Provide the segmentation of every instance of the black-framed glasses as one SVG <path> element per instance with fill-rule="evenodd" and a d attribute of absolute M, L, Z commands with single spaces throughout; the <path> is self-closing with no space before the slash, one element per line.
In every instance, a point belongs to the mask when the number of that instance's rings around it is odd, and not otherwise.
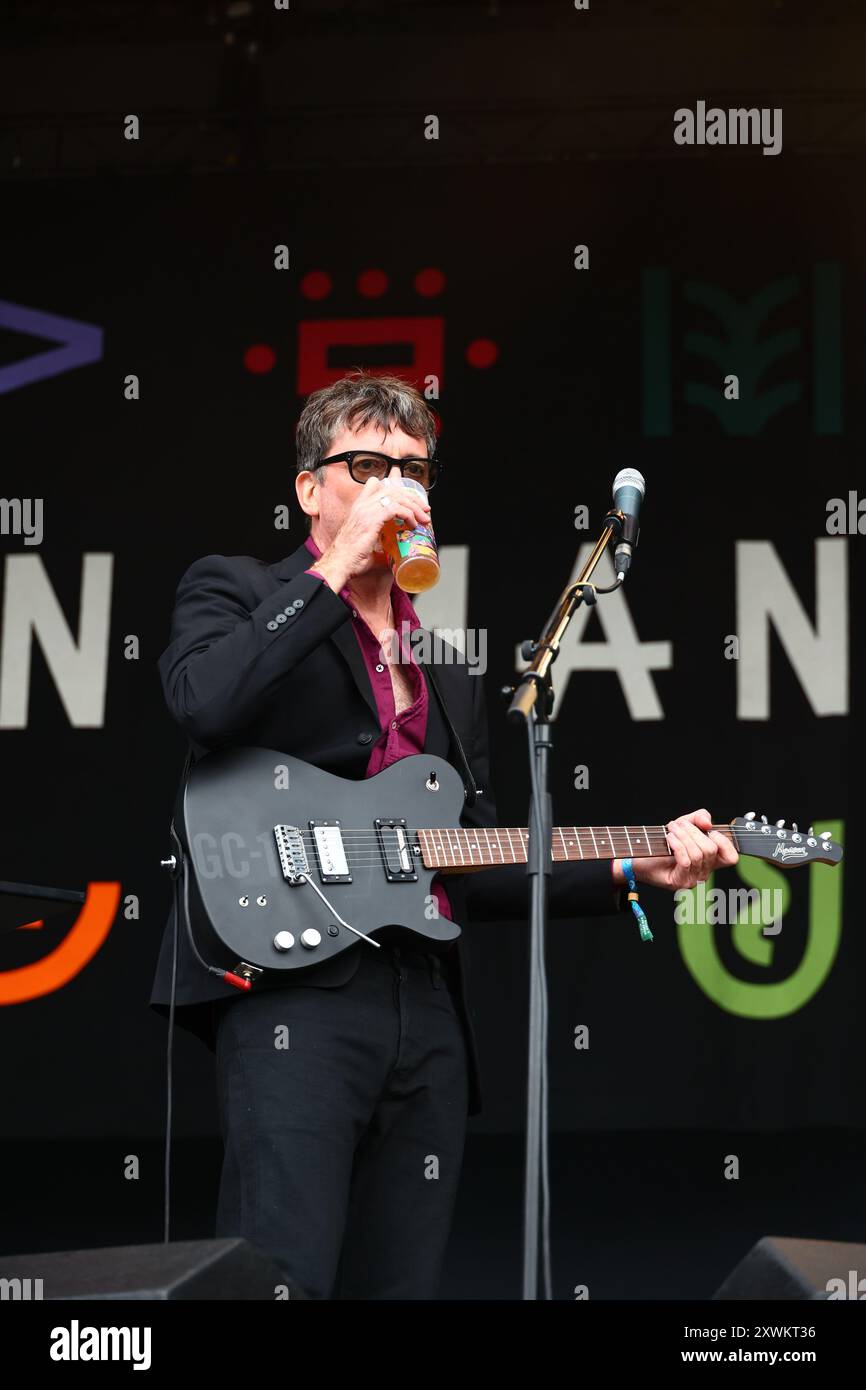
<path fill-rule="evenodd" d="M 362 450 L 349 450 L 319 460 L 316 467 L 338 462 L 345 462 L 353 479 L 362 484 L 372 477 L 386 479 L 394 465 L 400 467 L 401 476 L 420 483 L 429 493 L 442 475 L 443 464 L 436 458 L 417 457 L 395 458 L 374 451 Z"/>

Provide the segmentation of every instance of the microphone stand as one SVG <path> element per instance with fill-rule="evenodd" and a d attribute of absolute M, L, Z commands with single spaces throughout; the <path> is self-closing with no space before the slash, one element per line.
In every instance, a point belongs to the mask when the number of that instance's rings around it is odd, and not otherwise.
<path fill-rule="evenodd" d="M 522 642 L 522 656 L 531 663 L 515 687 L 506 687 L 503 693 L 512 695 L 506 716 L 514 722 L 525 721 L 528 730 L 531 789 L 528 829 L 527 873 L 530 877 L 530 975 L 524 1209 L 523 1300 L 538 1299 L 539 1208 L 543 1198 L 541 1229 L 543 1241 L 545 1300 L 552 1300 L 549 1239 L 549 1199 L 547 1146 L 547 1002 L 545 955 L 549 879 L 552 869 L 552 809 L 549 787 L 551 743 L 549 719 L 554 699 L 550 671 L 575 610 L 582 602 L 594 605 L 598 594 L 612 592 L 622 586 L 625 574 L 621 572 L 613 585 L 602 589 L 588 581 L 612 538 L 631 534 L 631 520 L 619 509 L 610 511 L 604 519 L 604 529 L 577 579 L 563 591 L 539 639 Z"/>

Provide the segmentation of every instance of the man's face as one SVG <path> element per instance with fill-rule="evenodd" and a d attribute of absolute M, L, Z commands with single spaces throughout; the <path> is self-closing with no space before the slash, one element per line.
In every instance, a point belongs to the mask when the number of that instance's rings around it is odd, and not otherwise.
<path fill-rule="evenodd" d="M 345 520 L 363 485 L 353 479 L 345 461 L 327 465 L 324 469 L 325 482 L 317 486 L 312 473 L 304 473 L 296 478 L 296 490 L 303 509 L 312 516 L 311 533 L 313 539 L 323 551 L 330 545 Z M 368 425 L 354 431 L 348 429 L 334 436 L 327 449 L 325 457 L 355 449 L 368 449 L 396 458 L 428 456 L 428 449 L 424 439 L 409 436 L 398 427 L 390 427 L 386 433 L 380 425 Z M 381 551 L 372 556 L 371 569 L 387 565 L 387 559 Z M 399 468 L 395 465 L 391 469 L 385 481 L 399 485 L 401 477 Z"/>

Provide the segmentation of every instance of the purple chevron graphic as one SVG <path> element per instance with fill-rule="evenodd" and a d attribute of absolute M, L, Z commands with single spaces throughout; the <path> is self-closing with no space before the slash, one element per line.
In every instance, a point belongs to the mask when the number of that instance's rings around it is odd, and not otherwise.
<path fill-rule="evenodd" d="M 0 327 L 53 341 L 59 345 L 0 368 L 0 394 L 12 391 L 27 385 L 100 360 L 103 353 L 103 330 L 95 325 L 46 313 L 9 302 L 0 300 Z"/>

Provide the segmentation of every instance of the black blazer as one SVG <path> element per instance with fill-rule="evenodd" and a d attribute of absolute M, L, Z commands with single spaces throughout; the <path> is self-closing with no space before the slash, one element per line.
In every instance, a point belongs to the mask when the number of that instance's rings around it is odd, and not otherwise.
<path fill-rule="evenodd" d="M 262 746 L 293 755 L 342 777 L 363 779 L 372 745 L 381 732 L 375 699 L 347 605 L 323 580 L 304 572 L 314 561 L 304 545 L 272 566 L 250 557 L 210 555 L 194 563 L 179 581 L 169 643 L 158 664 L 171 715 L 188 735 L 194 759 L 226 746 Z M 468 1005 L 469 961 L 465 930 L 467 921 L 498 921 L 528 915 L 528 879 L 522 865 L 509 865 L 466 875 L 448 875 L 445 883 L 455 922 L 465 927 L 456 947 L 459 1005 L 466 1031 L 470 1065 L 470 1115 L 481 1109 L 477 1048 Z M 457 659 L 436 664 L 438 683 L 480 791 L 473 808 L 464 808 L 461 825 L 482 828 L 498 824 L 490 773 L 484 680 Z M 622 911 L 623 891 L 613 887 L 610 862 L 555 864 L 550 882 L 550 914 L 563 918 Z M 182 923 L 178 938 L 176 1020 L 213 1047 L 213 1000 L 238 996 L 235 989 L 203 971 L 190 951 Z M 355 974 L 364 944 L 360 942 L 337 957 L 292 976 L 290 987 L 340 985 Z M 166 1017 L 170 1000 L 174 918 L 173 908 L 164 932 L 149 1005 Z M 437 698 L 425 670 L 430 696 L 425 749 L 459 766 Z M 299 599 L 304 603 L 283 623 L 275 618 Z"/>

